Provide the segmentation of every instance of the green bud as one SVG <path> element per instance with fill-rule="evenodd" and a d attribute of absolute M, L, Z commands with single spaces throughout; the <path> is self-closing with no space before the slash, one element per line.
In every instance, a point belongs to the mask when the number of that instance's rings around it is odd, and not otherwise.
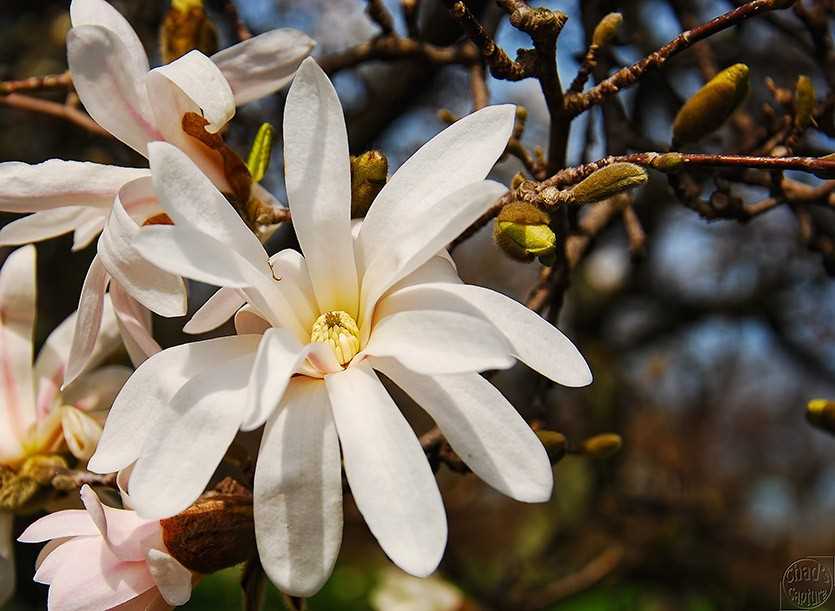
<path fill-rule="evenodd" d="M 498 216 L 494 228 L 494 237 L 497 244 L 507 255 L 514 259 L 522 261 L 531 261 L 538 256 L 546 256 L 554 252 L 556 245 L 556 236 L 550 228 L 550 217 L 546 212 L 527 202 L 517 201 L 504 206 Z"/>
<path fill-rule="evenodd" d="M 274 129 L 270 123 L 262 123 L 256 135 L 250 150 L 247 160 L 246 165 L 252 177 L 252 181 L 256 183 L 261 181 L 265 176 L 269 166 L 273 144 L 273 139 Z"/>
<path fill-rule="evenodd" d="M 673 123 L 673 144 L 694 143 L 721 127 L 743 102 L 749 90 L 749 69 L 747 65 L 738 63 L 720 72 L 687 101 L 679 111 Z"/>
<path fill-rule="evenodd" d="M 642 167 L 629 163 L 622 162 L 612 164 L 598 170 L 570 190 L 574 203 L 579 204 L 591 203 L 603 200 L 622 192 L 644 184 L 648 179 L 646 171 Z"/>
<path fill-rule="evenodd" d="M 622 13 L 614 12 L 605 16 L 597 25 L 594 30 L 592 37 L 592 44 L 601 47 L 608 45 L 618 32 L 623 20 Z"/>
<path fill-rule="evenodd" d="M 582 444 L 581 449 L 583 453 L 590 457 L 597 459 L 607 458 L 618 452 L 622 446 L 622 440 L 619 435 L 612 433 L 605 433 L 588 438 Z"/>
<path fill-rule="evenodd" d="M 684 161 L 684 155 L 677 152 L 671 152 L 662 154 L 655 158 L 651 163 L 653 168 L 661 172 L 670 173 L 678 171 L 681 167 Z"/>
<path fill-rule="evenodd" d="M 545 448 L 551 463 L 555 464 L 565 456 L 566 441 L 565 436 L 559 432 L 547 430 L 540 430 L 535 432 Z"/>
<path fill-rule="evenodd" d="M 835 401 L 823 399 L 815 399 L 808 402 L 806 408 L 806 417 L 809 423 L 818 428 L 835 435 Z"/>
<path fill-rule="evenodd" d="M 794 107 L 795 113 L 794 122 L 796 127 L 804 129 L 812 123 L 816 99 L 816 95 L 814 87 L 810 78 L 804 75 L 800 75 L 796 83 L 794 99 Z"/>
<path fill-rule="evenodd" d="M 383 152 L 372 150 L 351 158 L 351 218 L 360 218 L 366 215 L 376 196 L 385 185 L 387 179 L 388 165 L 387 159 Z"/>

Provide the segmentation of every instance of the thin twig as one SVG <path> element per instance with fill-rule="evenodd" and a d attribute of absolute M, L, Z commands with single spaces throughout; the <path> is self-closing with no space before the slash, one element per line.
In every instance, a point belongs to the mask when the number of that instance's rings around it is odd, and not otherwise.
<path fill-rule="evenodd" d="M 95 122 L 89 116 L 72 106 L 21 94 L 15 93 L 0 97 L 0 105 L 12 108 L 48 115 L 68 121 L 94 134 L 111 137 L 110 133 Z"/>
<path fill-rule="evenodd" d="M 65 73 L 30 77 L 25 79 L 0 82 L 0 95 L 6 95 L 24 91 L 28 91 L 50 89 L 71 88 L 73 84 L 70 71 L 63 72 Z"/>
<path fill-rule="evenodd" d="M 239 41 L 244 41 L 249 39 L 253 36 L 251 32 L 243 21 L 233 0 L 226 0 L 224 7 L 224 11 L 228 21 L 232 29 Z"/>
<path fill-rule="evenodd" d="M 479 58 L 477 50 L 470 44 L 442 47 L 408 38 L 400 37 L 395 35 L 377 37 L 340 52 L 320 58 L 319 64 L 326 73 L 331 75 L 342 70 L 354 67 L 365 62 L 375 60 L 385 60 L 409 58 L 419 58 L 435 64 L 443 65 L 452 64 L 472 65 L 478 62 Z"/>
<path fill-rule="evenodd" d="M 368 0 L 367 13 L 372 20 L 380 27 L 382 35 L 387 36 L 394 33 L 394 21 L 392 16 L 384 4 L 382 0 Z"/>

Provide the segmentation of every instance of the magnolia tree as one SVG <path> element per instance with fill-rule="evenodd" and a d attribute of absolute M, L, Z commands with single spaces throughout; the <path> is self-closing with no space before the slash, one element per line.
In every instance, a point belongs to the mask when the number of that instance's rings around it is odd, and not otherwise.
<path fill-rule="evenodd" d="M 835 269 L 832 226 L 813 210 L 833 207 L 835 162 L 824 153 L 798 156 L 807 135 L 833 133 L 833 96 L 816 94 L 815 79 L 800 74 L 789 83 L 768 82 L 775 103 L 758 114 L 745 106 L 752 72 L 744 62 L 723 67 L 711 53 L 710 37 L 757 18 L 781 24 L 787 10 L 810 30 L 824 72 L 831 65 L 830 4 L 767 0 L 744 2 L 702 24 L 680 6 L 685 31 L 633 63 L 616 68 L 613 50 L 630 29 L 621 13 L 602 14 L 587 26 L 588 43 L 572 83 L 561 84 L 556 49 L 568 17 L 558 10 L 507 0 L 488 6 L 478 2 L 367 2 L 367 17 L 379 32 L 351 48 L 320 53 L 309 35 L 287 27 L 252 35 L 231 2 L 204 7 L 201 0 L 171 0 L 159 30 L 160 65 L 152 69 L 145 47 L 129 21 L 105 0 L 71 0 L 66 41 L 67 72 L 0 83 L 0 105 L 59 118 L 132 149 L 130 166 L 55 158 L 34 164 L 11 161 L 0 164 L 0 211 L 25 214 L 0 229 L 8 253 L 0 273 L 0 351 L 4 416 L 0 425 L 0 583 L 5 601 L 24 580 L 48 585 L 49 610 L 166 609 L 185 604 L 210 574 L 240 564 L 245 609 L 263 609 L 269 581 L 290 608 L 301 608 L 329 582 L 340 555 L 345 521 L 361 518 L 389 560 L 370 601 L 378 609 L 543 608 L 594 585 L 624 563 L 625 545 L 608 543 L 585 567 L 558 580 L 522 562 L 505 566 L 497 587 L 483 588 L 444 557 L 449 531 L 443 497 L 451 478 L 479 479 L 518 504 L 548 503 L 554 493 L 554 466 L 567 454 L 598 460 L 618 452 L 622 437 L 605 429 L 579 439 L 555 430 L 547 408 L 553 386 L 584 387 L 594 382 L 586 356 L 595 346 L 571 342 L 556 326 L 568 287 L 607 226 L 623 223 L 633 256 L 640 256 L 649 237 L 633 204 L 651 174 L 667 180 L 673 197 L 700 217 L 744 222 L 781 208 L 796 216 L 804 243 Z M 389 168 L 385 150 L 356 150 L 331 75 L 373 63 L 408 61 L 424 66 L 465 66 L 472 112 L 439 111 L 447 127 L 418 146 L 397 168 Z M 72 250 L 95 248 L 73 314 L 50 334 L 34 359 L 36 301 L 36 243 L 73 232 Z M 668 142 L 654 142 L 626 115 L 620 94 L 665 70 L 668 60 L 696 52 L 704 85 L 678 105 Z M 492 231 L 491 251 L 539 272 L 524 301 L 462 279 L 455 259 L 482 230 Z M 524 143 L 529 111 L 521 105 L 492 104 L 488 84 L 528 80 L 537 82 L 548 120 L 544 140 L 531 149 Z M 279 130 L 264 122 L 246 150 L 234 145 L 236 108 L 272 95 L 284 99 Z M 571 126 L 603 108 L 604 156 L 568 166 Z M 531 389 L 515 407 L 493 382 L 521 361 Z M 494 40 L 497 27 L 505 21 L 530 43 L 513 57 Z M 835 430 L 835 403 L 811 401 L 808 417 L 824 429 Z M 274 146 L 281 154 L 285 190 L 272 193 L 265 186 Z M 43 544 L 27 574 L 15 574 L 23 544 Z M 434 41 L 429 15 L 443 17 L 451 42 Z M 192 338 L 169 341 L 158 330 L 174 323 Z M 716 134 L 731 127 L 739 135 L 717 148 Z M 55 88 L 69 94 L 64 104 L 39 95 Z M 239 40 L 218 51 L 218 28 Z M 514 160 L 519 173 L 493 172 Z M 763 199 L 746 199 L 757 188 L 768 191 Z"/>

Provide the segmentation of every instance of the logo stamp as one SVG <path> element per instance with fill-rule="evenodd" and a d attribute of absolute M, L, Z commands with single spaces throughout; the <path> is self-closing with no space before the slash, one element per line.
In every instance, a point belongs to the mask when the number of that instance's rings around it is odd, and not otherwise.
<path fill-rule="evenodd" d="M 835 556 L 811 556 L 797 560 L 788 566 L 782 577 L 780 591 L 780 611 L 805 611 L 818 608 L 825 604 L 830 598 L 833 592 L 833 578 L 835 578 Z"/>

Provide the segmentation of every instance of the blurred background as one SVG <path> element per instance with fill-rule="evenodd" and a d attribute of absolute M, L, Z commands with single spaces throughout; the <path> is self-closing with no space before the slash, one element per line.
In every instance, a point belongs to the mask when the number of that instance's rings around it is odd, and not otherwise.
<path fill-rule="evenodd" d="M 633 206 L 648 236 L 642 252 L 632 254 L 623 223 L 617 220 L 598 236 L 572 278 L 558 324 L 588 358 L 596 381 L 586 389 L 550 388 L 521 365 L 492 379 L 525 416 L 565 435 L 571 446 L 596 433 L 615 432 L 623 437 L 622 451 L 602 461 L 570 454 L 555 465 L 556 489 L 550 503 L 528 506 L 506 499 L 471 476 L 438 470 L 450 524 L 450 543 L 437 577 L 423 582 L 408 579 L 388 563 L 350 502 L 346 506 L 345 542 L 332 580 L 309 604 L 310 610 L 440 611 L 458 609 L 652 610 L 789 609 L 780 605 L 780 581 L 791 562 L 807 556 L 835 556 L 835 438 L 808 425 L 803 415 L 809 398 L 835 398 L 835 288 L 818 255 L 800 239 L 797 217 L 784 205 L 745 224 L 727 221 L 708 222 L 679 204 L 662 175 L 652 173 Z M 333 77 L 346 109 L 352 153 L 378 147 L 388 156 L 391 172 L 445 125 L 436 117 L 439 108 L 466 115 L 472 106 L 466 70 L 405 60 L 341 71 Z M 809 74 L 822 98 L 835 74 L 803 22 L 789 10 L 749 21 L 710 40 L 711 59 L 720 68 L 742 60 L 751 67 L 751 93 L 743 109 L 754 122 L 735 121 L 699 146 L 702 151 L 734 151 L 771 117 L 765 105 L 775 106 L 766 79 L 791 90 L 799 74 Z M 611 104 L 582 115 L 572 125 L 568 164 L 595 160 L 619 149 L 618 130 L 632 129 L 657 150 L 670 141 L 670 124 L 680 104 L 704 83 L 699 47 L 681 54 L 617 98 L 622 125 L 611 118 Z M 594 24 L 609 11 L 623 11 L 624 26 L 602 69 L 624 66 L 660 46 L 683 29 L 731 9 L 732 2 L 703 0 L 561 1 L 534 3 L 565 11 L 570 18 L 559 40 L 559 70 L 564 84 L 572 80 Z M 68 1 L 3 0 L 0 16 L 0 80 L 64 72 Z M 0 107 L 0 161 L 39 162 L 53 157 L 140 166 L 144 161 L 122 144 L 54 118 Z M 337 52 L 379 33 L 360 0 L 235 0 L 243 20 L 255 34 L 280 26 L 302 29 L 318 41 L 317 57 Z M 70 237 L 38 243 L 39 341 L 76 307 L 82 281 L 96 247 L 72 254 Z M 462 278 L 524 300 L 541 267 L 508 260 L 493 244 L 489 227 L 454 251 Z M 488 79 L 492 103 L 522 103 L 530 112 L 523 140 L 530 147 L 547 142 L 547 113 L 536 81 L 510 83 Z M 282 93 L 239 109 L 226 140 L 244 155 L 261 121 L 270 121 L 281 130 Z M 158 28 L 168 6 L 163 0 L 113 0 L 141 35 L 155 65 L 159 63 Z M 234 609 L 240 605 L 238 568 L 204 578 L 185 609 Z M 18 595 L 7 609 L 45 609 L 46 588 L 30 582 L 37 548 L 18 545 Z M 440 2 L 421 2 L 422 36 L 447 45 L 460 36 Z M 529 43 L 489 2 L 468 2 L 495 29 L 498 42 L 510 52 Z M 831 126 L 820 126 L 796 145 L 797 154 L 821 156 L 832 152 Z M 157 320 L 155 324 L 162 345 L 180 344 L 183 320 Z M 277 146 L 266 185 L 282 200 L 281 151 Z M 498 164 L 494 177 L 507 183 L 522 166 L 512 157 Z M 208 1 L 224 46 L 234 41 L 227 22 Z M 294 244 L 289 231 L 282 228 L 268 244 L 273 251 Z M 405 400 L 402 405 L 420 433 L 430 423 Z M 196 310 L 212 289 L 192 285 L 190 309 Z M 835 228 L 831 210 L 820 210 L 819 224 Z M 280 595 L 271 591 L 268 609 L 281 609 Z M 398 2 L 386 1 L 403 32 Z M 800 175 L 791 177 L 814 185 L 818 180 Z M 756 200 L 754 187 L 738 194 Z M 44 95 L 61 101 L 66 92 Z M 32 519 L 20 518 L 18 532 Z"/>

